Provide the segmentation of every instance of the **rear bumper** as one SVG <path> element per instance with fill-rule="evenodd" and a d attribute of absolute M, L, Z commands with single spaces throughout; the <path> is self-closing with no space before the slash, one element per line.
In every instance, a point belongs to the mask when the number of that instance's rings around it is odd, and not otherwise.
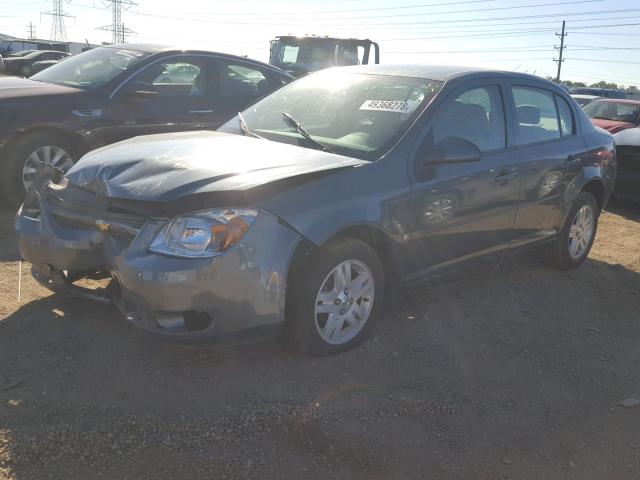
<path fill-rule="evenodd" d="M 165 338 L 183 342 L 219 341 L 238 336 L 276 331 L 284 322 L 286 281 L 289 263 L 300 236 L 267 213 L 260 213 L 241 242 L 217 257 L 206 259 L 184 259 L 168 257 L 148 252 L 147 248 L 164 221 L 147 221 L 130 244 L 124 247 L 121 242 L 98 230 L 68 228 L 56 222 L 42 201 L 40 215 L 36 220 L 19 212 L 16 223 L 22 257 L 33 264 L 34 278 L 51 290 L 115 303 L 129 321 L 146 330 Z M 70 283 L 79 276 L 102 271 L 113 280 L 107 291 L 95 292 L 80 288 Z"/>

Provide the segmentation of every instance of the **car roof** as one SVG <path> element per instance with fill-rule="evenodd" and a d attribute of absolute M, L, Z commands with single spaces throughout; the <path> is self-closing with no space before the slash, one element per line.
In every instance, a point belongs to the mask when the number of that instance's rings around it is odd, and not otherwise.
<path fill-rule="evenodd" d="M 57 50 L 34 50 L 24 56 L 29 55 L 45 53 L 68 53 Z"/>
<path fill-rule="evenodd" d="M 466 77 L 477 77 L 498 76 L 523 79 L 540 81 L 555 85 L 547 80 L 533 75 L 523 73 L 472 67 L 441 65 L 415 64 L 374 64 L 372 65 L 366 65 L 343 67 L 335 67 L 345 71 L 380 75 L 401 76 L 421 78 L 439 81 L 446 81 L 453 78 Z"/>
<path fill-rule="evenodd" d="M 570 95 L 574 98 L 583 99 L 594 99 L 592 100 L 598 99 L 605 98 L 597 95 L 583 94 L 572 94 Z"/>
<path fill-rule="evenodd" d="M 202 53 L 213 54 L 232 59 L 240 60 L 267 67 L 284 75 L 293 78 L 289 74 L 277 67 L 251 58 L 225 53 L 213 50 L 198 48 L 194 48 L 172 45 L 145 43 L 123 43 L 119 44 L 114 44 L 102 45 L 97 48 L 108 48 L 132 50 L 153 54 L 164 53 Z"/>
<path fill-rule="evenodd" d="M 636 105 L 640 105 L 640 100 L 626 99 L 605 98 L 601 98 L 596 100 L 595 101 L 603 103 L 614 103 L 625 104 Z"/>

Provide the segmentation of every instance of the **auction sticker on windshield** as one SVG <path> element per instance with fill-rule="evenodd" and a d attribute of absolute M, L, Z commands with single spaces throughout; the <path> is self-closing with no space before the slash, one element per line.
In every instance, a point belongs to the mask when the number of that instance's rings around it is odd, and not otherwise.
<path fill-rule="evenodd" d="M 358 110 L 377 111 L 396 112 L 405 113 L 411 111 L 413 106 L 409 102 L 401 101 L 375 100 L 366 100 L 361 106 Z"/>

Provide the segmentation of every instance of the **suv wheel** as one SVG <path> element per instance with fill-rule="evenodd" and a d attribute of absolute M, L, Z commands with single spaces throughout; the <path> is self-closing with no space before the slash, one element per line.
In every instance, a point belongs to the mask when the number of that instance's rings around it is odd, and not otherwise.
<path fill-rule="evenodd" d="M 3 189 L 11 203 L 20 204 L 32 186 L 42 163 L 52 166 L 64 172 L 66 172 L 76 161 L 73 145 L 58 136 L 50 133 L 42 133 L 38 134 L 28 134 L 18 139 L 9 147 L 8 164 L 8 174 L 2 177 L 4 181 Z"/>
<path fill-rule="evenodd" d="M 296 344 L 312 354 L 325 355 L 342 352 L 352 348 L 363 340 L 379 319 L 384 298 L 384 271 L 382 263 L 373 249 L 363 241 L 347 238 L 332 243 L 322 248 L 293 280 L 291 294 L 293 299 L 289 324 Z"/>
<path fill-rule="evenodd" d="M 597 229 L 597 224 L 600 211 L 595 197 L 590 192 L 581 192 L 576 199 L 569 213 L 558 238 L 552 247 L 552 259 L 556 266 L 562 269 L 569 269 L 578 267 L 587 257 L 593 244 Z"/>

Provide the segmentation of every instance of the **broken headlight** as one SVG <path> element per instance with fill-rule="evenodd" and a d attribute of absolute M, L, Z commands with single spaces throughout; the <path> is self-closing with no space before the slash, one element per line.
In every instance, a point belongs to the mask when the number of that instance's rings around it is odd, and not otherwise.
<path fill-rule="evenodd" d="M 175 217 L 167 222 L 151 243 L 149 250 L 154 253 L 183 258 L 206 258 L 218 255 L 239 241 L 249 228 L 258 213 L 256 210 L 227 208 L 195 212 Z"/>

